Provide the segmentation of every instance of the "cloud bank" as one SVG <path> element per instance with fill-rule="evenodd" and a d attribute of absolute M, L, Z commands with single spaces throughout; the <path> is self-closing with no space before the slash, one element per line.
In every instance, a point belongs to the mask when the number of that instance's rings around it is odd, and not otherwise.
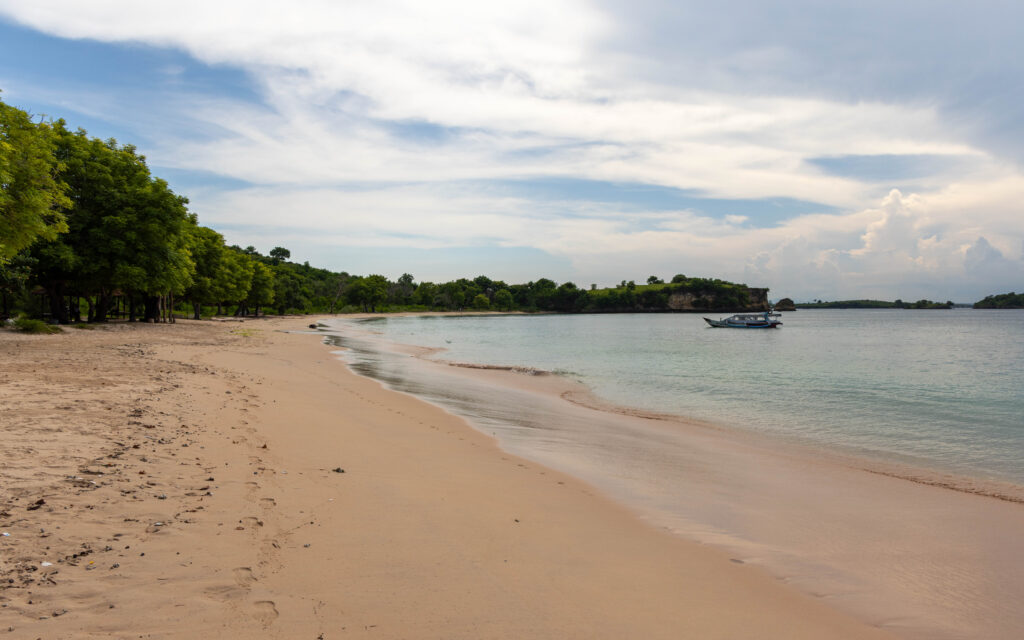
<path fill-rule="evenodd" d="M 251 81 L 252 94 L 180 87 L 191 72 L 182 64 L 163 67 L 164 83 L 129 101 L 85 80 L 69 88 L 77 110 L 135 123 L 151 135 L 153 165 L 212 178 L 189 194 L 204 223 L 226 231 L 230 240 L 268 248 L 286 236 L 295 255 L 335 253 L 333 267 L 358 272 L 412 272 L 427 279 L 488 272 L 488 264 L 452 264 L 449 272 L 416 273 L 416 264 L 376 264 L 372 248 L 391 261 L 400 248 L 442 252 L 468 247 L 541 250 L 564 266 L 564 273 L 532 273 L 530 261 L 490 275 L 518 281 L 544 276 L 603 284 L 679 272 L 737 279 L 797 298 L 865 296 L 970 300 L 1021 287 L 1024 183 L 1018 167 L 1021 130 L 1013 115 L 1022 72 L 1007 62 L 1022 51 L 1008 24 L 1021 10 L 1000 3 L 886 6 L 871 2 L 821 8 L 816 3 L 787 2 L 788 11 L 743 2 L 712 9 L 697 3 L 555 1 L 504 3 L 326 2 L 36 2 L 32 6 L 0 0 L 0 16 L 54 36 L 111 43 L 127 55 L 138 45 L 179 50 L 208 67 L 238 69 Z M 636 199 L 633 187 L 653 187 L 692 194 L 691 205 L 670 211 Z M 555 194 L 541 187 L 554 179 L 618 188 Z M 749 201 L 742 211 L 709 206 L 715 200 Z M 25 96 L 52 90 L 36 85 Z"/>

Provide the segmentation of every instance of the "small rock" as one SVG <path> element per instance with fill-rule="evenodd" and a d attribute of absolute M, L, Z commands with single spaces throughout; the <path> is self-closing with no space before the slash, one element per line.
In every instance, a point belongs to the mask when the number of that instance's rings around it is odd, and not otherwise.
<path fill-rule="evenodd" d="M 340 467 L 337 467 L 332 470 L 332 471 L 336 473 L 345 473 L 344 469 Z"/>

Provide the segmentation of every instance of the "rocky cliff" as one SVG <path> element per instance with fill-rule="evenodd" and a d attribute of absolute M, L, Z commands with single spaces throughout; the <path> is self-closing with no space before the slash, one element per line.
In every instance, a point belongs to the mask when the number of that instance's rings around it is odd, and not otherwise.
<path fill-rule="evenodd" d="M 768 288 L 747 288 L 743 290 L 746 294 L 745 302 L 742 295 L 738 297 L 726 296 L 727 300 L 713 292 L 708 293 L 683 291 L 671 293 L 668 297 L 666 311 L 700 312 L 711 311 L 721 312 L 762 311 L 770 308 L 767 296 Z"/>

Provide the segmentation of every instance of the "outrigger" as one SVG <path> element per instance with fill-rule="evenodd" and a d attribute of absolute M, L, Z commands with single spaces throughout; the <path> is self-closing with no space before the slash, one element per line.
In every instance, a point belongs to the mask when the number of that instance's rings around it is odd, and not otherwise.
<path fill-rule="evenodd" d="M 704 317 L 704 319 L 711 327 L 724 328 L 740 328 L 753 329 L 776 328 L 784 323 L 776 319 L 782 316 L 770 310 L 754 314 L 737 314 L 724 319 L 714 320 Z"/>

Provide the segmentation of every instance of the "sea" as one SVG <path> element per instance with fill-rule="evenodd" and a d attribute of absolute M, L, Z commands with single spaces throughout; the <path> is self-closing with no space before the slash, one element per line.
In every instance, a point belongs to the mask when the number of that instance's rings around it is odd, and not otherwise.
<path fill-rule="evenodd" d="M 585 480 L 654 524 L 683 537 L 725 548 L 740 561 L 761 565 L 779 578 L 910 638 L 1017 637 L 1024 629 L 1024 615 L 1016 604 L 1024 595 L 1024 374 L 1024 310 L 850 310 L 816 309 L 784 313 L 778 330 L 711 329 L 698 314 L 514 315 L 426 315 L 322 320 L 322 329 L 352 370 L 447 409 L 494 438 L 506 451 Z M 847 491 L 850 486 L 871 487 L 874 475 L 902 477 L 914 482 L 878 485 L 881 497 Z M 505 375 L 510 384 L 473 374 L 475 369 Z M 846 480 L 848 469 L 867 472 L 864 480 Z M 817 459 L 833 461 L 829 472 L 816 469 Z M 535 393 L 549 381 L 558 394 Z M 936 484 L 950 495 L 935 497 Z"/>
<path fill-rule="evenodd" d="M 1024 483 L 1024 310 L 801 310 L 783 315 L 783 327 L 773 330 L 711 329 L 700 316 L 688 314 L 529 315 L 388 317 L 359 321 L 386 341 L 432 347 L 437 360 L 555 373 L 585 385 L 599 398 L 620 407 L 688 417 L 787 438 L 794 438 L 835 449 L 978 477 Z M 358 357 L 372 362 L 374 349 L 365 341 Z M 444 405 L 446 394 L 419 389 Z M 474 414 L 473 408 L 460 403 L 459 412 Z"/>

